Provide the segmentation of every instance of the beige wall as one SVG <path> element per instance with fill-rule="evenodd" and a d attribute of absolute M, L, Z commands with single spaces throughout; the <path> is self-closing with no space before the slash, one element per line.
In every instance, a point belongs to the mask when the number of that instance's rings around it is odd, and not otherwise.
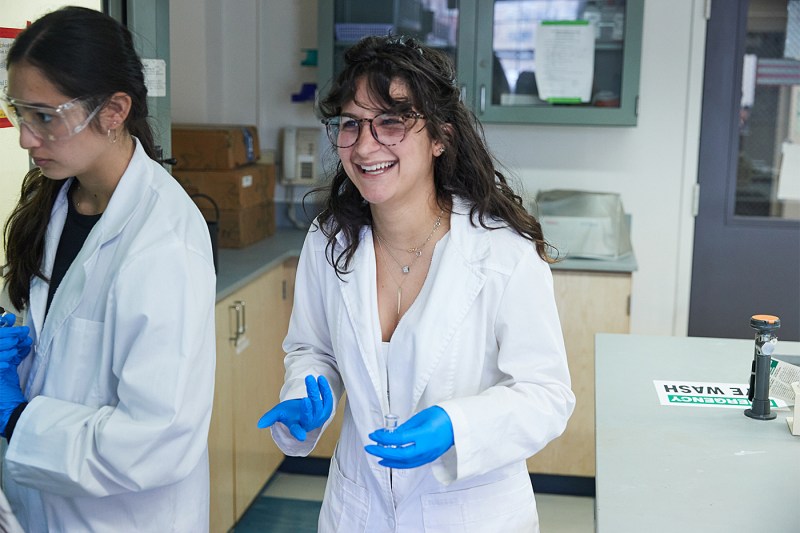
<path fill-rule="evenodd" d="M 29 168 L 29 160 L 26 151 L 20 148 L 18 141 L 19 137 L 16 128 L 0 128 L 0 191 L 0 222 L 4 225 L 8 215 L 18 200 L 22 179 Z M 102 2 L 98 0 L 73 0 L 67 3 L 63 2 L 42 0 L 0 0 L 0 27 L 9 28 L 24 28 L 28 22 L 34 20 L 47 13 L 64 5 L 75 5 L 98 9 L 102 9 Z M 0 251 L 0 264 L 5 263 L 4 245 Z M 2 65 L 3 71 L 6 65 Z"/>

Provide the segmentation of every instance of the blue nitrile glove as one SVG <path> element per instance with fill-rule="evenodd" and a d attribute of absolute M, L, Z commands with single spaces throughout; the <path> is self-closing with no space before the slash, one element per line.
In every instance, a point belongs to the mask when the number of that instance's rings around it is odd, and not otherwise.
<path fill-rule="evenodd" d="M 29 336 L 30 332 L 28 326 L 12 327 L 16 320 L 15 314 L 7 313 L 4 315 L 0 316 L 0 368 L 16 368 L 29 353 L 32 345 L 32 340 Z"/>
<path fill-rule="evenodd" d="M 438 406 L 432 406 L 421 411 L 391 432 L 383 429 L 378 430 L 370 434 L 369 438 L 376 441 L 379 445 L 367 445 L 364 449 L 369 453 L 381 458 L 380 465 L 391 468 L 414 468 L 432 462 L 446 452 L 454 443 L 454 435 L 451 421 L 445 410 Z"/>
<path fill-rule="evenodd" d="M 21 389 L 16 366 L 0 369 L 0 432 L 5 433 L 6 426 L 8 425 L 9 419 L 14 411 L 18 406 L 26 401 Z"/>
<path fill-rule="evenodd" d="M 304 441 L 308 432 L 321 427 L 331 415 L 333 407 L 333 397 L 329 384 L 324 376 L 320 376 L 317 381 L 313 376 L 309 375 L 305 379 L 307 397 L 298 399 L 286 400 L 278 404 L 262 416 L 257 424 L 259 428 L 267 428 L 277 422 L 281 422 L 288 427 L 291 433 L 297 440 Z"/>

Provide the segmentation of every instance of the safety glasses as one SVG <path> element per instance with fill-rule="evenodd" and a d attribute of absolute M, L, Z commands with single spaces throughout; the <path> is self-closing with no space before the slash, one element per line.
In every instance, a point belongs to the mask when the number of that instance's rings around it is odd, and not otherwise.
<path fill-rule="evenodd" d="M 343 116 L 334 117 L 323 120 L 330 142 L 338 148 L 347 148 L 352 146 L 357 142 L 363 122 L 369 123 L 370 131 L 377 142 L 385 146 L 393 146 L 402 142 L 409 129 L 413 127 L 419 119 L 424 118 L 422 114 L 412 112 L 403 114 L 382 114 L 372 118 L 357 119 L 353 117 Z"/>
<path fill-rule="evenodd" d="M 76 98 L 56 107 L 36 105 L 4 95 L 0 96 L 0 108 L 12 124 L 19 130 L 24 125 L 38 138 L 42 140 L 53 141 L 65 140 L 84 130 L 104 104 L 98 105 L 92 112 L 88 113 L 84 104 L 86 98 Z"/>

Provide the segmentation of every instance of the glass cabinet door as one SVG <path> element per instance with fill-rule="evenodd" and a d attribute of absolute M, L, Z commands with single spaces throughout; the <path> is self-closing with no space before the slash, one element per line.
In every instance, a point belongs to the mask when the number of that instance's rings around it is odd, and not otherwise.
<path fill-rule="evenodd" d="M 471 97 L 476 114 L 483 122 L 515 122 L 565 124 L 636 125 L 643 0 L 477 0 L 475 78 L 474 93 Z M 577 85 L 580 89 L 575 95 L 568 88 Z"/>
<path fill-rule="evenodd" d="M 321 95 L 326 94 L 332 77 L 343 69 L 343 59 L 345 51 L 363 37 L 369 35 L 404 35 L 413 37 L 430 46 L 440 49 L 449 55 L 459 70 L 462 64 L 458 49 L 460 12 L 458 0 L 336 0 L 319 2 L 319 75 Z M 472 76 L 472 70 L 468 69 L 463 75 Z M 466 17 L 472 22 L 474 15 Z M 463 77 L 460 69 L 457 77 Z"/>

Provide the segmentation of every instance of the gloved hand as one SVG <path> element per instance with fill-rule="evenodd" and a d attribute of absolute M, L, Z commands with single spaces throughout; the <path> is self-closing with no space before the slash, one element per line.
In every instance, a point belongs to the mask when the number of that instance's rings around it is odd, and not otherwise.
<path fill-rule="evenodd" d="M 18 406 L 26 401 L 24 396 L 21 390 L 19 378 L 16 367 L 17 366 L 0 368 L 0 431 L 5 435 L 5 430 L 11 415 Z"/>
<path fill-rule="evenodd" d="M 451 420 L 445 411 L 440 406 L 432 406 L 421 411 L 391 432 L 381 429 L 370 434 L 369 438 L 377 442 L 377 445 L 366 445 L 365 450 L 369 453 L 381 458 L 380 465 L 391 468 L 415 468 L 433 461 L 446 452 L 454 443 L 454 438 Z"/>
<path fill-rule="evenodd" d="M 32 340 L 29 336 L 29 329 L 27 326 L 15 327 L 11 326 L 16 322 L 16 317 L 9 312 L 4 315 L 0 316 L 0 369 L 5 368 L 11 368 L 15 369 L 28 354 L 31 348 Z"/>
<path fill-rule="evenodd" d="M 287 426 L 294 437 L 300 441 L 305 441 L 308 432 L 321 427 L 331 415 L 333 407 L 333 397 L 329 384 L 324 376 L 320 376 L 317 381 L 313 376 L 309 375 L 305 378 L 307 397 L 298 399 L 286 400 L 278 404 L 262 416 L 258 423 L 258 427 L 263 429 L 271 426 L 276 422 L 280 422 Z"/>

